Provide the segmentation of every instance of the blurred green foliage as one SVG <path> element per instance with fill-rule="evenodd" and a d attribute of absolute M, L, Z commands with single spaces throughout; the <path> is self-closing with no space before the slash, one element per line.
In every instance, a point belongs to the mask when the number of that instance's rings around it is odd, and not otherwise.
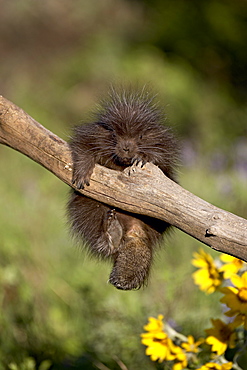
<path fill-rule="evenodd" d="M 21 107 L 52 131 L 67 140 L 72 126 L 87 116 L 110 82 L 150 83 L 159 94 L 160 99 L 166 106 L 169 121 L 175 128 L 183 143 L 180 176 L 182 185 L 192 192 L 214 204 L 246 218 L 247 214 L 246 176 L 247 172 L 246 107 L 247 86 L 246 81 L 247 55 L 245 51 L 247 8 L 245 0 L 173 1 L 75 0 L 71 2 L 64 0 L 0 0 L 1 13 L 0 32 L 0 93 Z M 54 369 L 125 369 L 155 369 L 160 367 L 146 358 L 139 336 L 148 316 L 164 313 L 166 319 L 183 328 L 183 333 L 200 337 L 203 329 L 210 325 L 210 317 L 221 314 L 217 298 L 207 298 L 193 286 L 191 278 L 192 267 L 190 263 L 192 252 L 200 246 L 198 242 L 178 231 L 171 235 L 156 260 L 149 286 L 144 290 L 132 292 L 120 292 L 107 284 L 110 266 L 92 261 L 75 246 L 68 233 L 65 211 L 68 188 L 52 175 L 30 160 L 8 148 L 0 146 L 0 355 L 0 369 L 45 369 L 50 367 Z"/>

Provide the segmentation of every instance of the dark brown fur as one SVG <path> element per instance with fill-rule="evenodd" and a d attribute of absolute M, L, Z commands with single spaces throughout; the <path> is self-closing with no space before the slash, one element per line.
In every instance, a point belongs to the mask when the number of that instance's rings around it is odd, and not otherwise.
<path fill-rule="evenodd" d="M 92 172 L 96 163 L 121 172 L 127 167 L 140 162 L 143 166 L 146 162 L 151 162 L 157 165 L 169 177 L 175 181 L 175 170 L 178 151 L 178 145 L 170 129 L 164 125 L 165 117 L 161 110 L 153 102 L 154 98 L 144 90 L 142 92 L 118 91 L 112 88 L 108 99 L 103 101 L 93 123 L 86 124 L 76 127 L 70 144 L 72 151 L 74 168 L 73 173 L 73 181 L 79 189 L 89 184 Z M 152 262 L 155 245 L 161 240 L 161 234 L 169 227 L 167 223 L 144 216 L 134 215 L 120 210 L 116 210 L 107 205 L 81 195 L 73 190 L 68 206 L 68 213 L 73 232 L 87 242 L 89 249 L 95 256 L 109 258 L 113 261 L 113 268 L 109 280 L 116 288 L 126 290 L 140 288 L 147 280 Z"/>

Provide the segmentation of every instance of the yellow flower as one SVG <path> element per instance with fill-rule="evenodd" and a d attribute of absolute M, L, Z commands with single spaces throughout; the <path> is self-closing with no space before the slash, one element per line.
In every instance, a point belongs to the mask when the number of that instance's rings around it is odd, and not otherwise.
<path fill-rule="evenodd" d="M 221 272 L 223 272 L 224 278 L 224 279 L 228 279 L 234 274 L 235 274 L 243 267 L 244 263 L 243 261 L 239 259 L 226 254 L 222 254 L 220 257 L 221 261 L 225 263 L 219 270 Z"/>
<path fill-rule="evenodd" d="M 204 340 L 203 339 L 199 340 L 196 343 L 195 341 L 193 337 L 194 336 L 189 335 L 188 338 L 188 342 L 183 342 L 181 345 L 182 348 L 185 349 L 186 352 L 194 353 L 198 353 L 199 352 L 199 348 L 200 344 L 202 344 Z"/>
<path fill-rule="evenodd" d="M 157 361 L 158 359 L 160 363 L 161 362 L 165 360 L 174 360 L 175 356 L 171 355 L 170 350 L 171 345 L 172 347 L 172 341 L 168 338 L 167 334 L 163 333 L 163 337 L 160 335 L 156 335 L 156 337 L 150 338 L 145 337 L 145 334 L 142 334 L 143 340 L 142 338 L 142 343 L 147 346 L 146 353 L 146 355 L 150 357 L 152 361 Z"/>
<path fill-rule="evenodd" d="M 199 370 L 231 370 L 232 368 L 232 364 L 233 366 L 232 362 L 228 362 L 223 364 L 219 364 L 212 362 L 210 362 L 206 364 L 201 367 L 202 368 L 196 369 Z"/>
<path fill-rule="evenodd" d="M 143 327 L 144 329 L 149 332 L 141 334 L 142 339 L 141 343 L 147 346 L 146 353 L 152 361 L 157 361 L 161 362 L 166 360 L 167 361 L 175 361 L 173 366 L 173 370 L 184 370 L 187 366 L 187 360 L 186 356 L 181 347 L 175 345 L 169 337 L 167 333 L 164 332 L 163 327 L 163 316 L 159 315 L 157 319 L 152 317 L 149 318 L 149 323 Z"/>
<path fill-rule="evenodd" d="M 236 333 L 235 333 L 231 324 L 226 324 L 219 319 L 213 320 L 215 319 L 211 319 L 211 321 L 214 327 L 209 329 L 205 330 L 208 335 L 209 335 L 206 339 L 206 343 L 210 345 L 212 345 L 212 351 L 217 353 L 217 355 L 221 355 L 222 354 L 226 351 L 227 347 L 231 348 L 235 348 Z"/>
<path fill-rule="evenodd" d="M 163 330 L 163 316 L 159 314 L 158 319 L 151 317 L 150 316 L 149 323 L 143 327 L 148 333 L 141 334 L 142 340 L 142 344 L 146 345 L 147 347 L 146 351 L 146 355 L 150 356 L 151 360 L 154 361 L 159 360 L 159 362 L 166 360 L 170 361 L 176 359 L 176 347 L 168 336 Z"/>
<path fill-rule="evenodd" d="M 201 290 L 209 294 L 214 292 L 222 283 L 222 277 L 220 274 L 219 270 L 216 266 L 212 257 L 208 254 L 202 249 L 200 249 L 199 253 L 194 253 L 195 258 L 191 261 L 193 265 L 200 269 L 192 274 L 195 284 L 198 285 Z"/>
<path fill-rule="evenodd" d="M 232 317 L 232 316 L 241 314 L 242 315 L 247 315 L 247 270 L 241 277 L 237 275 L 232 275 L 230 279 L 233 285 L 233 287 L 225 287 L 220 290 L 226 295 L 221 298 L 221 302 L 226 304 L 230 309 L 226 314 L 228 316 Z"/>
<path fill-rule="evenodd" d="M 157 319 L 153 317 L 149 317 L 149 322 L 148 324 L 144 326 L 144 330 L 151 332 L 159 332 L 163 330 L 163 325 L 164 327 L 163 320 L 163 315 L 158 315 L 158 319 Z"/>
<path fill-rule="evenodd" d="M 187 362 L 187 357 L 186 355 L 180 347 L 176 346 L 175 347 L 175 351 L 172 353 L 176 356 L 174 364 L 172 368 L 172 370 L 182 370 L 187 368 L 188 360 Z"/>

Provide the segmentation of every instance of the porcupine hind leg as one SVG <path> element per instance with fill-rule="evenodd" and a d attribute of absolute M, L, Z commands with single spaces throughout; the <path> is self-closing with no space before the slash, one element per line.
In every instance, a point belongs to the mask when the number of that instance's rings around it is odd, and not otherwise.
<path fill-rule="evenodd" d="M 121 242 L 122 235 L 123 233 L 122 228 L 116 216 L 115 210 L 113 210 L 108 206 L 97 201 L 86 197 L 83 195 L 73 191 L 70 198 L 67 209 L 68 209 L 68 216 L 72 227 L 72 231 L 79 240 L 85 240 L 88 251 L 98 258 L 108 258 L 117 250 Z"/>
<path fill-rule="evenodd" d="M 149 275 L 152 258 L 152 248 L 145 232 L 142 222 L 130 216 L 129 219 L 133 222 L 124 234 L 121 244 L 114 256 L 114 263 L 112 271 L 110 275 L 109 282 L 114 285 L 117 289 L 126 290 L 138 289 L 146 283 Z"/>

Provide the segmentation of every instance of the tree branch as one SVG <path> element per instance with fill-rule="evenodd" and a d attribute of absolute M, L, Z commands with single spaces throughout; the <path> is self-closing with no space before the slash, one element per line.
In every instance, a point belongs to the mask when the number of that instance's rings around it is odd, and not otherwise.
<path fill-rule="evenodd" d="M 95 169 L 91 178 L 90 186 L 81 191 L 82 194 L 121 209 L 135 213 L 143 214 L 163 220 L 171 224 L 216 250 L 232 255 L 247 262 L 247 220 L 216 207 L 189 192 L 166 177 L 158 167 L 149 163 L 143 168 L 134 167 L 123 172 L 115 171 L 96 165 Z M 8 146 L 26 155 L 46 168 L 63 181 L 72 187 L 72 160 L 70 150 L 67 143 L 41 125 L 21 109 L 0 95 L 0 143 Z"/>

